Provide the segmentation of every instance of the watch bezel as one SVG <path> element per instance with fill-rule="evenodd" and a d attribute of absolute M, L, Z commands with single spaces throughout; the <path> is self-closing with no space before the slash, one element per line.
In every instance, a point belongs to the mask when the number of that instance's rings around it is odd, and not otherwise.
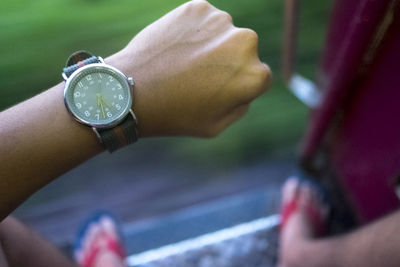
<path fill-rule="evenodd" d="M 117 125 L 124 120 L 129 113 L 132 107 L 132 101 L 131 86 L 128 77 L 116 68 L 111 66 L 104 63 L 94 63 L 82 67 L 75 71 L 66 81 L 64 92 L 64 102 L 68 112 L 72 115 L 75 120 L 85 125 L 98 129 L 102 129 L 111 128 Z M 114 75 L 120 81 L 122 86 L 126 86 L 128 90 L 127 94 L 128 96 L 128 102 L 126 106 L 122 112 L 114 119 L 110 122 L 106 123 L 93 123 L 87 120 L 78 114 L 74 112 L 74 110 L 70 108 L 70 105 L 68 95 L 71 89 L 72 91 L 73 89 L 70 84 L 74 84 L 75 80 L 78 80 L 88 72 L 88 70 L 92 71 L 101 70 L 106 70 Z"/>

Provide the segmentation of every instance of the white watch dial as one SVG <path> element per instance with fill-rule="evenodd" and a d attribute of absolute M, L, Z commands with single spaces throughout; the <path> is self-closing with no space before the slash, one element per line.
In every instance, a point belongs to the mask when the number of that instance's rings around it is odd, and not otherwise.
<path fill-rule="evenodd" d="M 85 68 L 83 68 L 75 75 L 71 76 L 71 80 L 66 87 L 65 98 L 68 109 L 73 113 L 78 120 L 86 124 L 103 127 L 113 126 L 114 123 L 126 115 L 130 108 L 131 103 L 130 87 L 125 77 L 115 70 L 110 68 L 101 66 L 99 67 L 89 65 Z"/>

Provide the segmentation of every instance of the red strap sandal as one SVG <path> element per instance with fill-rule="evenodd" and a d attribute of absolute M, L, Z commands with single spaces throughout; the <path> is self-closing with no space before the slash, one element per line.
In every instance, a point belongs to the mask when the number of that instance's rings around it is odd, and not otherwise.
<path fill-rule="evenodd" d="M 98 233 L 102 236 L 97 236 L 93 241 L 89 249 L 88 253 L 84 256 L 83 261 L 78 263 L 83 267 L 93 267 L 95 262 L 99 255 L 105 251 L 114 253 L 117 257 L 118 256 L 123 262 L 126 257 L 126 254 L 124 248 L 118 240 L 106 233 Z M 104 239 L 101 242 L 100 239 Z"/>
<path fill-rule="evenodd" d="M 77 238 L 74 249 L 75 253 L 75 258 L 78 264 L 83 267 L 94 267 L 95 262 L 102 253 L 107 252 L 112 253 L 122 260 L 120 261 L 124 263 L 126 256 L 126 252 L 122 242 L 121 233 L 117 230 L 119 229 L 117 220 L 111 215 L 107 213 L 103 212 L 99 212 L 87 220 L 81 229 Z M 88 248 L 84 248 L 84 243 L 86 238 L 88 238 L 88 231 L 94 224 L 99 226 L 98 232 L 93 235 L 95 235 L 88 246 Z M 106 227 L 102 228 L 103 225 L 101 224 L 103 219 L 107 219 L 109 224 L 111 222 L 113 228 L 112 232 Z"/>
<path fill-rule="evenodd" d="M 306 204 L 305 209 L 306 215 L 313 227 L 316 237 L 320 237 L 327 234 L 326 215 L 322 215 L 318 208 L 312 203 L 310 202 Z M 282 206 L 281 213 L 281 218 L 280 227 L 281 231 L 282 231 L 292 215 L 299 209 L 299 194 L 301 193 L 297 191 L 291 200 L 287 203 Z M 318 188 L 311 183 L 306 181 L 299 181 L 298 186 L 299 188 L 302 184 L 306 183 L 314 190 L 318 190 L 318 193 L 323 194 Z"/>

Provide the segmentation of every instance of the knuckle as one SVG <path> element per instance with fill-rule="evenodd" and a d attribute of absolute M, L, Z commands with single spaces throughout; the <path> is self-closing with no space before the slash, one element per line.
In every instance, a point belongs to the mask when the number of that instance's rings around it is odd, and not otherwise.
<path fill-rule="evenodd" d="M 220 15 L 224 20 L 229 22 L 230 23 L 234 22 L 233 21 L 233 20 L 232 16 L 228 13 L 224 11 L 220 11 L 219 13 L 219 17 Z"/>
<path fill-rule="evenodd" d="M 192 0 L 191 3 L 192 6 L 197 9 L 201 10 L 205 10 L 209 8 L 210 6 L 210 5 L 207 1 L 203 0 Z"/>
<path fill-rule="evenodd" d="M 257 78 L 256 80 L 255 78 L 256 83 L 256 87 L 257 87 L 260 93 L 258 94 L 261 94 L 265 92 L 268 88 L 270 85 L 272 76 L 271 71 L 268 65 L 264 64 L 262 64 L 262 68 L 261 66 L 256 74 Z"/>
<path fill-rule="evenodd" d="M 264 89 L 267 90 L 270 85 L 272 81 L 272 72 L 270 68 L 267 64 L 263 64 L 263 77 L 264 85 Z"/>
<path fill-rule="evenodd" d="M 243 36 L 247 37 L 245 38 L 253 42 L 258 42 L 258 35 L 254 30 L 246 28 L 242 28 L 244 29 L 241 29 Z"/>
<path fill-rule="evenodd" d="M 232 25 L 232 18 L 227 12 L 218 10 L 218 11 L 213 12 L 213 14 L 209 17 L 209 21 L 208 22 L 217 27 L 220 27 L 224 25 Z"/>
<path fill-rule="evenodd" d="M 248 76 L 248 81 L 249 81 L 248 85 L 247 90 L 245 90 L 246 94 L 244 95 L 245 99 L 245 102 L 250 102 L 257 98 L 267 91 L 268 88 L 271 82 L 271 73 L 268 66 L 265 64 L 261 64 L 252 69 L 250 76 Z"/>
<path fill-rule="evenodd" d="M 233 37 L 240 43 L 244 53 L 248 55 L 251 54 L 256 55 L 258 50 L 258 36 L 256 32 L 250 29 L 244 28 L 237 28 L 236 33 Z"/>

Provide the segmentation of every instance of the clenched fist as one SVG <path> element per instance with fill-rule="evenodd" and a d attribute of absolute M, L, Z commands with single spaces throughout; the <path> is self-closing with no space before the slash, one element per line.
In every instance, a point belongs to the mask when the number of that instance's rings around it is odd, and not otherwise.
<path fill-rule="evenodd" d="M 136 83 L 133 94 L 133 109 L 137 115 L 141 137 L 154 136 L 177 135 L 209 137 L 215 136 L 233 122 L 246 113 L 250 103 L 267 89 L 271 79 L 270 71 L 267 65 L 259 61 L 258 54 L 258 36 L 253 30 L 234 27 L 230 15 L 214 7 L 206 1 L 197 0 L 186 3 L 167 14 L 141 31 L 126 47 L 116 54 L 110 57 L 106 61 L 120 69 L 128 76 L 132 76 Z"/>

